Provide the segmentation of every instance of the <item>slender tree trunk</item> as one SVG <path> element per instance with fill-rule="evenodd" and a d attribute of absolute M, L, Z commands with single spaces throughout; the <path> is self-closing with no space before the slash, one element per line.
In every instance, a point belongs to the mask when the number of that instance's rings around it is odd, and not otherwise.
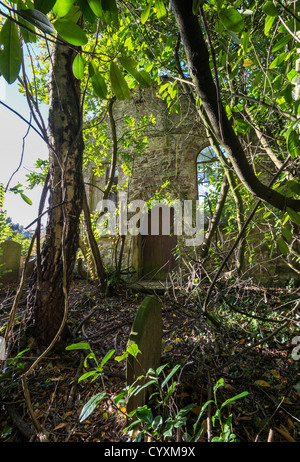
<path fill-rule="evenodd" d="M 206 258 L 209 252 L 212 239 L 214 234 L 217 229 L 225 203 L 229 189 L 229 185 L 228 180 L 225 173 L 223 180 L 219 196 L 218 201 L 215 208 L 214 213 L 210 222 L 208 230 L 204 237 L 204 240 L 200 252 L 200 258 L 202 259 Z"/>
<path fill-rule="evenodd" d="M 99 249 L 98 244 L 94 235 L 93 232 L 90 215 L 90 211 L 88 205 L 86 194 L 85 190 L 83 193 L 83 210 L 87 235 L 88 242 L 91 250 L 92 256 L 93 266 L 98 285 L 100 285 L 102 292 L 105 292 L 107 286 L 106 275 L 105 269 L 103 263 Z"/>
<path fill-rule="evenodd" d="M 80 106 L 80 82 L 75 79 L 72 70 L 72 64 L 76 54 L 76 49 L 61 44 L 55 43 L 53 52 L 50 88 L 50 102 L 49 123 L 50 141 L 53 148 L 49 153 L 49 170 L 50 174 L 49 185 L 49 203 L 50 209 L 44 242 L 41 252 L 40 269 L 35 272 L 27 303 L 27 317 L 28 329 L 39 345 L 48 346 L 55 336 L 61 325 L 65 310 L 65 296 L 70 287 L 79 239 L 79 219 L 82 208 L 83 183 L 82 174 L 82 157 L 84 146 L 82 136 L 82 116 Z M 64 328 L 61 340 L 66 336 L 68 328 Z M 64 288 L 63 279 L 66 275 Z"/>

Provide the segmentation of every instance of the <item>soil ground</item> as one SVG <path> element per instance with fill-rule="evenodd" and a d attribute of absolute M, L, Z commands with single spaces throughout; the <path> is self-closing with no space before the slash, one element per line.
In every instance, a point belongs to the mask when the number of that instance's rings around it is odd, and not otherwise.
<path fill-rule="evenodd" d="M 170 441 L 182 440 L 182 434 L 186 431 L 192 434 L 193 426 L 202 407 L 213 395 L 212 388 L 220 378 L 224 379 L 224 385 L 217 390 L 216 394 L 219 406 L 227 400 L 244 391 L 249 392 L 247 396 L 222 409 L 222 419 L 232 414 L 232 431 L 241 442 L 300 442 L 300 376 L 299 363 L 293 339 L 300 335 L 299 314 L 294 313 L 290 325 L 266 340 L 267 336 L 276 330 L 286 319 L 299 296 L 299 289 L 282 289 L 245 287 L 237 292 L 230 290 L 225 295 L 231 309 L 216 294 L 210 314 L 218 321 L 218 325 L 212 324 L 201 312 L 194 294 L 183 293 L 160 296 L 163 303 L 163 336 L 161 364 L 167 364 L 167 373 L 175 364 L 182 364 L 176 379 L 177 384 L 170 407 L 171 414 L 190 404 L 195 404 L 187 417 L 187 424 L 174 433 Z M 116 362 L 113 356 L 105 365 L 103 379 L 78 381 L 79 377 L 90 369 L 90 363 L 84 364 L 85 357 L 81 351 L 64 351 L 58 353 L 51 351 L 28 377 L 28 386 L 32 407 L 37 421 L 47 432 L 49 442 L 129 442 L 129 436 L 122 431 L 127 426 L 123 408 L 113 406 L 110 399 L 104 399 L 84 422 L 79 422 L 79 416 L 85 403 L 94 395 L 103 391 L 103 385 L 109 397 L 114 398 L 126 385 L 126 361 Z M 77 278 L 73 283 L 71 291 L 68 324 L 74 338 L 69 343 L 88 342 L 99 361 L 113 348 L 118 356 L 124 352 L 136 311 L 145 294 L 121 288 L 112 296 L 103 298 L 95 286 Z M 12 442 L 37 441 L 37 436 L 28 409 L 20 379 L 20 372 L 32 364 L 39 352 L 29 350 L 22 353 L 9 367 L 9 378 L 4 381 L 5 370 L 2 375 L 0 393 L 0 442 Z M 1 288 L 0 311 L 0 335 L 4 335 L 4 331 L 13 301 L 15 287 Z M 204 425 L 200 441 L 207 441 L 210 433 L 206 423 L 211 424 L 216 409 L 214 404 L 203 413 L 199 423 Z M 18 331 L 25 309 L 25 292 L 20 304 L 15 323 L 14 355 L 24 349 L 18 344 Z M 211 437 L 220 435 L 220 429 L 217 422 L 211 429 Z"/>

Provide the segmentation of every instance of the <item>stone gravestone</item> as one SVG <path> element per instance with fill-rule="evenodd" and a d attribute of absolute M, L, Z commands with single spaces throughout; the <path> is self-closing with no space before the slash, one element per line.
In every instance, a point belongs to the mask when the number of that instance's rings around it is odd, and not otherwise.
<path fill-rule="evenodd" d="M 19 243 L 9 240 L 0 243 L 0 265 L 4 265 L 0 267 L 0 282 L 3 284 L 18 282 L 19 276 L 21 256 L 21 251 L 22 247 Z"/>
<path fill-rule="evenodd" d="M 149 294 L 143 301 L 138 309 L 132 328 L 129 339 L 128 344 L 136 343 L 140 351 L 135 359 L 131 354 L 127 359 L 127 371 L 126 373 L 127 385 L 131 385 L 139 376 L 146 374 L 150 367 L 155 369 L 160 365 L 161 357 L 162 327 L 162 316 L 161 303 L 157 297 Z M 128 413 L 140 406 L 144 406 L 149 390 L 147 386 L 139 393 L 135 396 L 130 397 L 127 407 Z M 142 385 L 146 382 L 144 378 L 135 385 Z"/>

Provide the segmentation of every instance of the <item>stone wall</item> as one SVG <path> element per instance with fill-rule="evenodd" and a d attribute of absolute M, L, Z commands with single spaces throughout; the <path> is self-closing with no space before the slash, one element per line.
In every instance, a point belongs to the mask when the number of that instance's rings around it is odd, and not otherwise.
<path fill-rule="evenodd" d="M 135 153 L 132 163 L 132 174 L 129 178 L 124 172 L 121 166 L 122 161 L 118 161 L 118 187 L 127 193 L 128 202 L 135 200 L 141 200 L 146 201 L 152 198 L 156 192 L 162 191 L 163 194 L 169 194 L 172 199 L 179 200 L 190 199 L 197 200 L 197 184 L 196 161 L 198 154 L 208 143 L 204 128 L 194 107 L 187 96 L 181 94 L 178 99 L 180 110 L 177 114 L 174 110 L 170 113 L 166 102 L 159 97 L 157 88 L 155 86 L 145 89 L 139 89 L 133 90 L 131 100 L 116 101 L 113 106 L 113 112 L 118 138 L 122 135 L 124 124 L 124 116 L 132 116 L 137 122 L 143 117 L 152 115 L 157 123 L 148 125 L 142 136 L 147 136 L 148 145 L 142 155 Z M 90 211 L 98 210 L 106 180 L 105 176 L 95 176 L 92 172 L 93 166 L 91 163 L 85 172 Z M 142 242 L 139 236 L 133 236 L 127 235 L 124 251 L 123 267 L 133 266 L 140 277 L 143 264 L 141 252 Z M 102 238 L 100 244 L 105 262 L 109 266 L 113 266 L 114 258 L 111 239 Z"/>
<path fill-rule="evenodd" d="M 143 156 L 136 156 L 134 165 L 133 174 L 129 184 L 129 198 L 147 200 L 169 180 L 170 184 L 165 190 L 171 193 L 176 199 L 196 199 L 197 195 L 196 173 L 195 164 L 198 153 L 207 143 L 206 135 L 195 109 L 184 95 L 179 96 L 180 112 L 170 114 L 165 101 L 158 97 L 155 87 L 137 91 L 130 101 L 118 101 L 114 109 L 116 114 L 126 114 L 137 119 L 142 116 L 148 116 L 152 114 L 156 120 L 156 125 L 150 125 L 146 132 L 149 145 Z M 122 125 L 122 115 L 119 120 L 116 116 L 116 121 Z M 122 174 L 119 181 L 122 182 Z"/>
<path fill-rule="evenodd" d="M 149 125 L 144 133 L 148 140 L 148 146 L 143 155 L 135 155 L 133 163 L 133 172 L 127 190 L 129 200 L 138 199 L 147 200 L 169 180 L 170 185 L 164 189 L 169 192 L 177 199 L 197 199 L 196 162 L 197 155 L 208 143 L 205 131 L 194 108 L 190 103 L 188 97 L 184 95 L 179 96 L 180 113 L 173 112 L 170 115 L 166 102 L 157 95 L 157 88 L 153 86 L 146 89 L 138 89 L 133 92 L 130 100 L 116 101 L 113 106 L 113 110 L 118 138 L 122 135 L 125 115 L 134 117 L 137 122 L 141 117 L 153 115 L 156 121 L 155 125 Z M 96 187 L 88 187 L 91 210 L 97 209 L 97 201 L 101 199 L 101 192 Z M 91 174 L 92 164 L 85 172 L 90 184 L 91 183 L 102 190 L 105 183 L 105 177 L 95 177 Z M 119 177 L 118 181 L 120 187 L 125 186 L 127 178 L 119 163 L 118 167 Z"/>

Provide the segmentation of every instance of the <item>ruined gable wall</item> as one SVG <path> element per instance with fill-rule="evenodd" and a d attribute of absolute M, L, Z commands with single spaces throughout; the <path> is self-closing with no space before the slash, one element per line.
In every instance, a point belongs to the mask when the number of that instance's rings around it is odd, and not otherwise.
<path fill-rule="evenodd" d="M 157 95 L 157 87 L 153 86 L 146 89 L 135 89 L 130 100 L 116 101 L 113 106 L 113 114 L 115 121 L 118 139 L 122 136 L 125 122 L 125 116 L 133 116 L 137 123 L 144 116 L 148 117 L 152 115 L 157 122 L 153 125 L 148 125 L 143 135 L 147 135 L 148 145 L 143 155 L 134 155 L 132 176 L 126 177 L 121 167 L 121 158 L 118 163 L 118 186 L 128 193 L 128 202 L 136 199 L 147 201 L 169 180 L 169 185 L 162 189 L 164 193 L 169 193 L 174 200 L 197 199 L 197 185 L 196 162 L 197 155 L 208 143 L 204 128 L 194 107 L 190 102 L 188 97 L 183 94 L 179 96 L 179 114 L 174 111 L 170 113 L 166 102 Z M 105 184 L 105 178 L 91 175 L 92 166 L 85 171 L 86 182 L 96 186 L 86 185 L 91 212 L 99 209 L 98 205 L 102 198 L 101 188 L 103 191 Z M 128 267 L 132 265 L 138 270 L 142 265 L 140 251 L 141 243 L 139 238 L 127 235 L 124 252 L 123 267 Z M 105 261 L 109 266 L 113 266 L 114 254 L 111 239 L 101 239 L 102 254 Z"/>
<path fill-rule="evenodd" d="M 149 125 L 145 133 L 148 139 L 148 146 L 143 155 L 135 157 L 133 172 L 129 182 L 128 196 L 130 200 L 135 199 L 147 200 L 169 180 L 170 184 L 165 190 L 171 193 L 174 199 L 197 199 L 197 187 L 195 161 L 198 153 L 207 143 L 206 135 L 195 109 L 190 103 L 188 97 L 184 95 L 179 96 L 180 113 L 169 113 L 166 102 L 157 96 L 157 90 L 155 86 L 145 89 L 138 89 L 129 101 L 117 101 L 114 105 L 114 113 L 119 134 L 123 123 L 124 114 L 132 116 L 137 120 L 142 116 L 154 116 L 156 120 L 156 125 Z M 125 179 L 120 168 L 119 173 L 120 184 L 125 183 Z"/>
<path fill-rule="evenodd" d="M 196 158 L 199 152 L 209 144 L 204 128 L 194 107 L 185 95 L 180 96 L 180 111 L 169 113 L 166 102 L 157 96 L 157 88 L 153 86 L 146 89 L 135 89 L 130 100 L 116 101 L 113 106 L 113 112 L 117 129 L 118 138 L 122 135 L 125 115 L 132 116 L 138 121 L 140 117 L 154 115 L 157 124 L 148 126 L 145 133 L 148 139 L 148 146 L 143 154 L 135 156 L 133 172 L 126 189 L 128 196 L 128 201 L 139 199 L 146 201 L 168 181 L 171 183 L 163 190 L 170 193 L 173 199 L 183 200 L 188 199 L 196 200 L 197 195 Z M 278 279 L 287 280 L 296 273 L 289 273 L 285 264 L 279 271 L 277 259 L 272 263 L 265 264 L 268 252 L 261 250 L 260 263 L 251 276 L 271 282 L 280 283 Z M 127 268 L 133 265 L 137 271 L 137 276 L 142 265 L 140 250 L 141 244 L 140 238 L 127 235 L 124 253 L 123 267 Z M 111 239 L 102 239 L 100 245 L 103 249 L 102 254 L 106 263 L 110 266 L 114 266 L 114 253 Z M 99 189 L 91 187 L 89 195 L 91 210 L 96 210 L 98 202 L 103 198 Z M 269 177 L 273 169 L 267 159 L 266 169 L 263 169 L 261 177 L 265 183 L 269 183 Z M 261 163 L 267 158 L 260 148 L 255 149 L 256 141 L 248 140 L 252 150 L 256 155 L 261 156 Z M 105 185 L 105 178 L 89 176 L 89 180 L 102 189 Z M 119 184 L 122 188 L 126 183 L 126 177 L 119 163 Z"/>

